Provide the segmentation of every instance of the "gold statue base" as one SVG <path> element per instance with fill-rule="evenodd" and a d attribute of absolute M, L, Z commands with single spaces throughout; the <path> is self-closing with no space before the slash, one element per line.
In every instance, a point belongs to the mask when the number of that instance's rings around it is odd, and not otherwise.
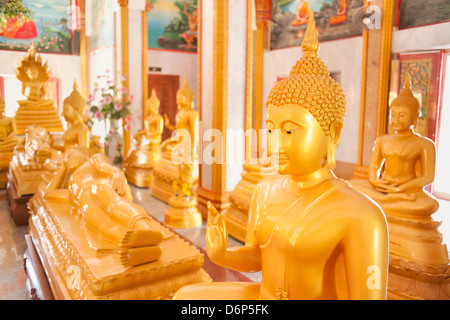
<path fill-rule="evenodd" d="M 10 162 L 11 162 L 13 155 L 13 151 L 9 152 L 6 152 L 0 153 L 0 188 L 6 188 L 7 178 L 7 174 L 9 171 Z"/>
<path fill-rule="evenodd" d="M 182 196 L 172 196 L 169 200 L 169 207 L 165 213 L 164 224 L 169 227 L 174 228 L 182 229 L 191 228 L 197 227 L 202 225 L 202 216 L 197 207 L 197 201 L 196 197 L 192 197 L 188 200 Z"/>
<path fill-rule="evenodd" d="M 434 221 L 431 217 L 414 219 L 406 217 L 400 217 L 385 210 L 386 217 L 389 225 L 390 259 L 388 290 L 388 298 L 393 300 L 402 299 L 412 300 L 419 299 L 434 300 L 439 299 L 450 299 L 450 270 L 448 248 L 443 242 L 442 234 L 437 230 L 441 222 Z"/>
<path fill-rule="evenodd" d="M 179 175 L 179 167 L 173 163 L 171 159 L 166 156 L 162 156 L 160 160 L 157 164 L 153 170 L 153 179 L 151 185 L 151 193 L 153 196 L 166 203 L 168 203 L 170 198 L 174 195 L 173 185 L 173 181 L 178 179 Z"/>
<path fill-rule="evenodd" d="M 128 182 L 138 187 L 146 188 L 150 188 L 153 180 L 153 168 L 148 169 L 146 168 L 142 168 L 132 166 L 128 166 L 124 167 L 125 176 L 126 176 Z"/>
<path fill-rule="evenodd" d="M 54 106 L 54 100 L 48 100 L 34 101 L 26 100 L 18 100 L 19 107 L 15 113 L 16 130 L 16 134 L 25 134 L 26 128 L 32 125 L 43 127 L 49 132 L 63 132 L 64 130 L 61 118 Z"/>
<path fill-rule="evenodd" d="M 88 243 L 86 235 L 87 230 L 83 226 L 78 217 L 73 215 L 68 204 L 48 201 L 44 198 L 42 192 L 37 192 L 28 204 L 31 215 L 29 223 L 30 227 L 30 234 L 39 254 L 50 283 L 52 292 L 55 299 L 111 299 L 115 300 L 162 299 L 170 299 L 178 289 L 188 284 L 211 281 L 209 275 L 203 270 L 204 258 L 200 251 L 154 220 L 151 227 L 164 233 L 164 239 L 160 245 L 163 253 L 159 259 L 153 262 L 131 267 L 125 267 L 121 264 L 119 255 L 115 254 L 96 255 Z"/>
<path fill-rule="evenodd" d="M 44 163 L 40 163 L 34 162 L 27 163 L 19 158 L 23 155 L 20 152 L 12 157 L 9 168 L 13 183 L 15 187 L 18 197 L 33 194 L 37 192 L 39 185 L 43 180 L 43 177 L 46 172 L 44 168 Z"/>

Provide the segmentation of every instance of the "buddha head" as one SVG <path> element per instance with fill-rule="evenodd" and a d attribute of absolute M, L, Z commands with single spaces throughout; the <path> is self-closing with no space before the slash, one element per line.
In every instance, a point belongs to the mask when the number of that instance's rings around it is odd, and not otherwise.
<path fill-rule="evenodd" d="M 85 101 L 80 93 L 77 89 L 76 81 L 74 81 L 73 90 L 71 94 L 66 98 L 64 99 L 63 104 L 63 115 L 66 121 L 72 123 L 78 120 L 82 120 L 83 118 L 86 107 Z"/>
<path fill-rule="evenodd" d="M 156 89 L 152 89 L 152 93 L 150 98 L 146 101 L 145 108 L 145 116 L 151 115 L 153 114 L 157 114 L 159 110 L 160 105 L 160 101 L 157 96 L 155 90 Z"/>
<path fill-rule="evenodd" d="M 412 129 L 416 120 L 419 115 L 420 101 L 416 98 L 415 98 L 410 88 L 411 86 L 411 80 L 408 74 L 405 81 L 404 88 L 400 92 L 398 96 L 392 102 L 390 108 L 390 123 L 392 127 L 396 132 L 400 132 L 405 131 Z"/>
<path fill-rule="evenodd" d="M 176 98 L 176 102 L 179 107 L 183 109 L 186 109 L 193 108 L 193 100 L 194 94 L 192 90 L 188 86 L 186 77 L 184 77 L 183 86 L 178 90 Z"/>
<path fill-rule="evenodd" d="M 346 107 L 346 101 L 345 94 L 342 88 L 335 80 L 331 78 L 326 66 L 317 56 L 319 45 L 315 25 L 314 17 L 311 10 L 305 36 L 302 45 L 303 56 L 293 67 L 288 77 L 276 83 L 270 92 L 266 101 L 268 137 L 268 150 L 269 156 L 275 156 L 279 158 L 278 169 L 279 174 L 302 175 L 311 173 L 323 167 L 325 162 L 331 170 L 335 167 L 335 161 L 336 151 L 344 119 Z"/>

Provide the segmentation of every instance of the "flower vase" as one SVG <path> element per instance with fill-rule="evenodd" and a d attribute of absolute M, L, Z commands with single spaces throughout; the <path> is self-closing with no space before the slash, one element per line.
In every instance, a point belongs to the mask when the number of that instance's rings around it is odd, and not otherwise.
<path fill-rule="evenodd" d="M 110 129 L 105 138 L 105 153 L 108 158 L 110 163 L 114 165 L 122 163 L 123 159 L 123 144 L 124 140 L 122 134 L 120 133 L 118 120 L 114 119 L 115 120 L 110 120 Z"/>

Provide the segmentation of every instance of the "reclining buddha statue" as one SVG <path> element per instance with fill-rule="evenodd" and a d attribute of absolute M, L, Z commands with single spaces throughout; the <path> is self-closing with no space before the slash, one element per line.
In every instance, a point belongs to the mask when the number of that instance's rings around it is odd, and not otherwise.
<path fill-rule="evenodd" d="M 195 193 L 196 186 L 198 181 L 198 161 L 196 160 L 198 144 L 199 116 L 197 111 L 193 109 L 194 105 L 194 93 L 188 86 L 186 78 L 184 78 L 183 87 L 177 92 L 176 99 L 178 110 L 176 117 L 176 126 L 171 125 L 169 119 L 165 114 L 165 126 L 173 131 L 172 137 L 162 142 L 161 147 L 162 156 L 155 167 L 153 171 L 154 178 L 151 185 L 151 194 L 164 202 L 168 203 L 169 199 L 176 192 L 173 188 L 175 183 L 176 187 L 180 189 L 182 193 L 186 195 Z M 178 165 L 181 157 L 183 160 L 183 165 Z"/>
<path fill-rule="evenodd" d="M 319 46 L 313 16 L 311 12 L 305 37 L 302 44 L 303 55 L 292 69 L 288 77 L 276 83 L 270 92 L 266 104 L 266 118 L 268 130 L 267 151 L 271 157 L 277 158 L 277 174 L 263 179 L 257 185 L 251 201 L 245 246 L 227 248 L 227 229 L 222 214 L 209 205 L 206 239 L 206 252 L 213 263 L 243 272 L 261 272 L 262 282 L 219 282 L 186 286 L 178 291 L 175 298 L 180 299 L 353 299 L 385 299 L 387 290 L 388 254 L 388 233 L 386 220 L 380 207 L 367 197 L 334 175 L 335 157 L 346 108 L 345 95 L 340 85 L 330 77 L 327 67 L 317 56 Z"/>
<path fill-rule="evenodd" d="M 124 171 L 129 182 L 139 187 L 145 187 L 150 188 L 152 180 L 152 173 L 153 169 L 158 162 L 161 156 L 161 148 L 160 150 L 161 138 L 164 127 L 164 121 L 162 116 L 158 113 L 160 104 L 160 101 L 156 95 L 156 92 L 153 88 L 151 96 L 146 102 L 144 113 L 144 129 L 140 131 L 133 136 L 129 153 L 124 162 Z"/>
<path fill-rule="evenodd" d="M 417 274 L 424 281 L 430 283 L 429 288 L 438 285 L 432 291 L 444 293 L 449 290 L 437 290 L 442 279 L 450 279 L 448 250 L 438 229 L 440 222 L 434 221 L 431 215 L 439 209 L 439 204 L 436 198 L 424 188 L 433 182 L 435 173 L 436 149 L 433 141 L 414 132 L 414 124 L 419 114 L 420 103 L 411 90 L 411 79 L 407 74 L 404 87 L 390 105 L 390 123 L 394 133 L 380 136 L 375 140 L 371 161 L 369 167 L 369 180 L 352 180 L 351 184 L 357 189 L 369 196 L 381 206 L 385 213 L 389 224 L 390 256 L 390 288 L 414 288 L 403 283 L 411 281 L 407 275 Z M 430 293 L 424 294 L 428 290 L 410 291 L 406 295 L 427 297 L 432 299 L 440 297 L 440 294 Z M 418 272 L 405 272 L 408 268 Z M 404 281 L 401 285 L 395 281 Z M 447 293 L 446 298 L 450 297 Z"/>

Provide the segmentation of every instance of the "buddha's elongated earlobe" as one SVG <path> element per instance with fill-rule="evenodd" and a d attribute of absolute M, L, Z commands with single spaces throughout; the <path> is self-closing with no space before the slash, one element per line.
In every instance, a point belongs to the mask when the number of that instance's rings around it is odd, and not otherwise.
<path fill-rule="evenodd" d="M 335 120 L 330 126 L 330 131 L 329 142 L 327 148 L 327 165 L 330 169 L 334 169 L 336 166 L 336 152 L 343 124 L 340 122 L 336 122 Z"/>

